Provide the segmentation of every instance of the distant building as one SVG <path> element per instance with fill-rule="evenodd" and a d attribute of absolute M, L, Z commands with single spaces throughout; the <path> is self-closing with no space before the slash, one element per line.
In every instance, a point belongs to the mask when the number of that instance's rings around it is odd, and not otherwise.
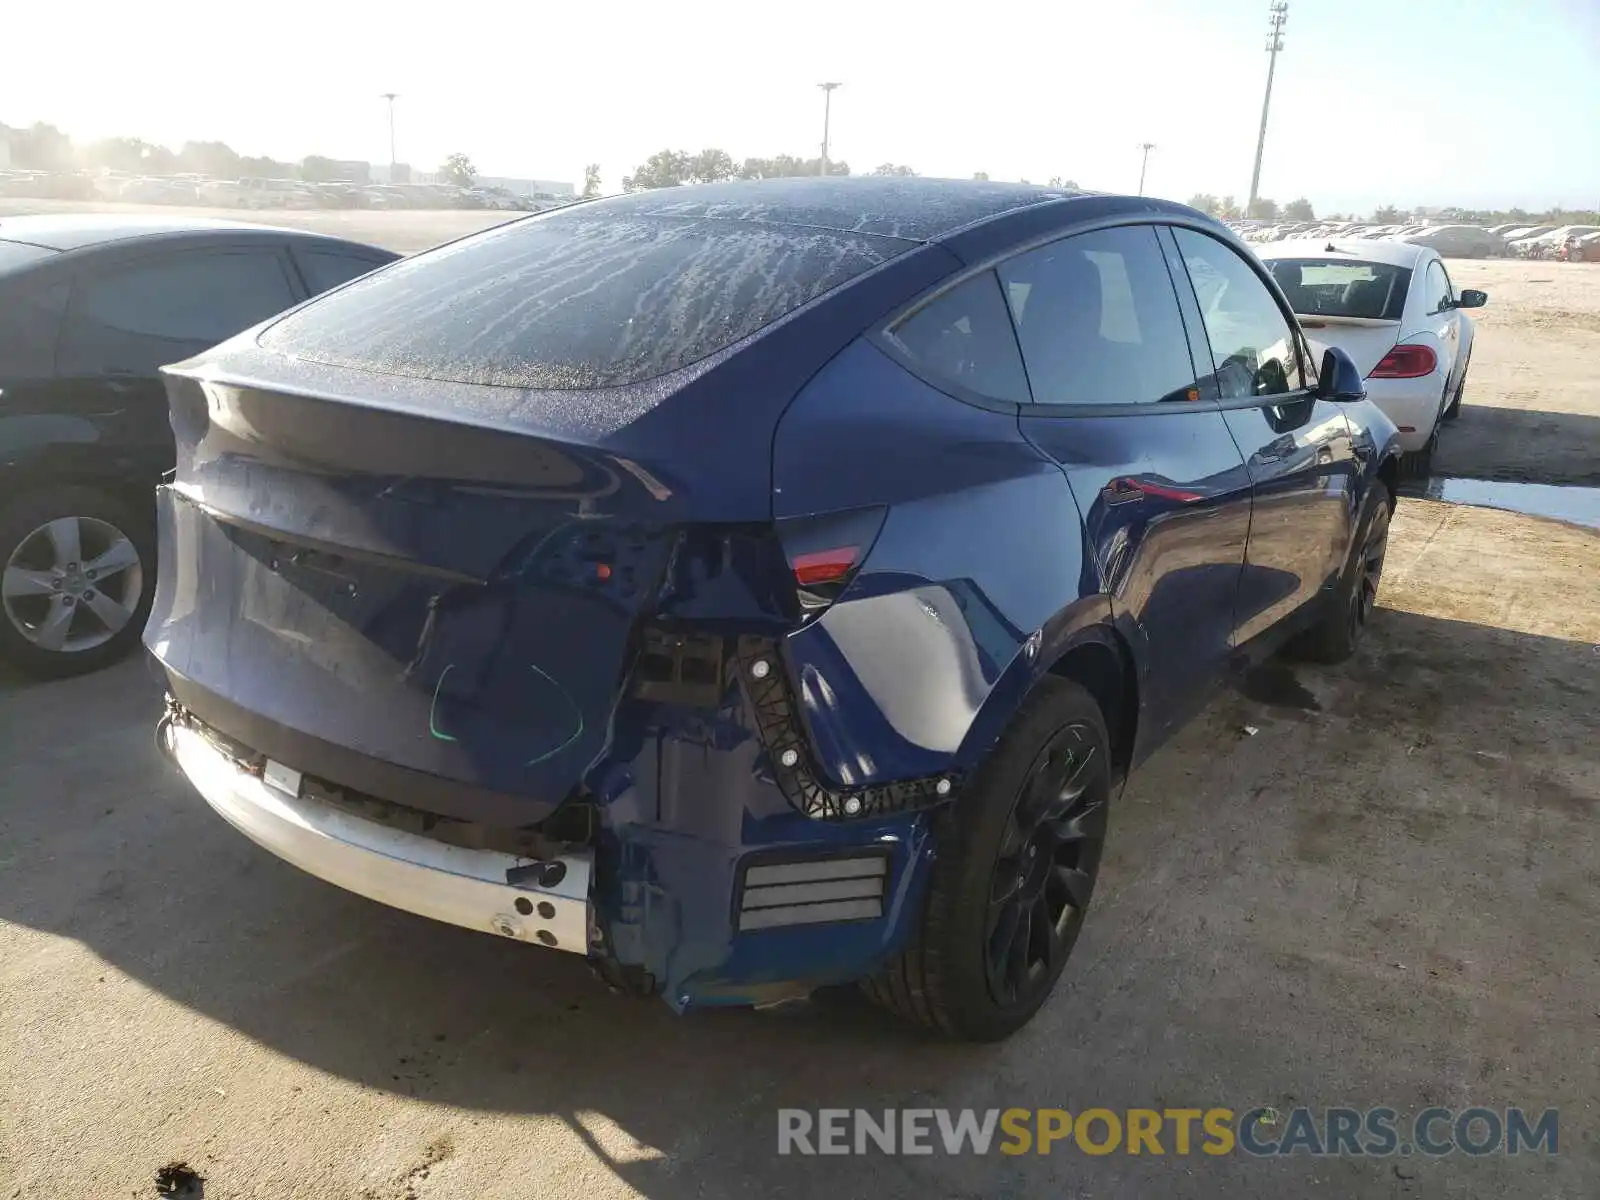
<path fill-rule="evenodd" d="M 336 160 L 333 167 L 337 181 L 354 183 L 360 185 L 365 185 L 372 181 L 372 169 L 367 162 L 356 160 Z"/>
<path fill-rule="evenodd" d="M 369 168 L 369 178 L 373 184 L 390 184 L 428 181 L 428 177 L 413 171 L 409 164 L 403 163 L 392 164 L 393 169 L 391 174 L 391 164 L 371 164 Z"/>

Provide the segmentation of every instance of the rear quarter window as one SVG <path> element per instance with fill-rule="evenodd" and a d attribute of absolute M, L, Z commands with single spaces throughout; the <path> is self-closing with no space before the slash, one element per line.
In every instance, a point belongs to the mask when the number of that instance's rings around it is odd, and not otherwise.
<path fill-rule="evenodd" d="M 890 333 L 896 348 L 933 379 L 986 397 L 1014 403 L 1026 403 L 1030 398 L 1028 382 L 1017 340 L 999 281 L 993 271 L 985 271 L 954 286 L 894 325 Z"/>
<path fill-rule="evenodd" d="M 659 376 L 707 357 L 916 244 L 884 236 L 754 222 L 661 216 L 608 216 L 592 209 L 504 225 L 395 264 L 296 311 L 264 332 L 261 345 L 298 358 L 384 374 L 536 389 L 583 389 L 627 384 Z"/>

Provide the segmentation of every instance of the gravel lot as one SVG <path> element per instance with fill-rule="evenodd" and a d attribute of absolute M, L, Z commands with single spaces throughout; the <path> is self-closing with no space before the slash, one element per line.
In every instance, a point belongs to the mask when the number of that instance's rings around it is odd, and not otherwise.
<path fill-rule="evenodd" d="M 1439 474 L 1549 484 L 1600 486 L 1600 273 L 1595 263 L 1525 262 L 1517 259 L 1449 262 L 1449 272 L 1457 288 L 1480 288 L 1490 293 L 1488 306 L 1471 314 L 1480 331 L 1462 414 L 1444 436 L 1434 468 Z"/>
<path fill-rule="evenodd" d="M 150 745 L 159 689 L 141 662 L 59 685 L 0 681 L 0 1198 L 153 1196 L 160 1166 L 183 1159 L 205 1178 L 204 1196 L 383 1200 L 571 1194 L 665 1198 L 761 1196 L 1584 1197 L 1600 1195 L 1600 751 L 1600 533 L 1520 515 L 1409 498 L 1400 503 L 1376 628 L 1355 661 L 1337 670 L 1272 665 L 1221 698 L 1138 774 L 1120 800 L 1097 906 L 1059 992 L 1037 1021 L 1005 1046 L 934 1045 L 848 1002 L 675 1018 L 661 1004 L 610 996 L 577 961 L 390 911 L 298 873 L 235 835 L 174 777 Z M 797 1159 L 776 1156 L 777 1107 L 1255 1107 L 1559 1107 L 1559 1156 L 1350 1159 L 1085 1156 L 1067 1144 L 1048 1157 Z M 1445 436 L 1440 466 L 1472 477 L 1600 484 L 1600 265 L 1452 263 L 1456 284 L 1488 289 L 1464 416 Z M 491 214 L 278 214 L 407 249 L 490 222 Z"/>

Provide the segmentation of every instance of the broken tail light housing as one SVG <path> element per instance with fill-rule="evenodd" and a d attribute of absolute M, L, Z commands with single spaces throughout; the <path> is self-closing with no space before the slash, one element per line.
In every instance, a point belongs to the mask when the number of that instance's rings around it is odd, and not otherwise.
<path fill-rule="evenodd" d="M 887 511 L 884 506 L 872 506 L 806 517 L 782 519 L 777 524 L 777 532 L 792 574 L 803 618 L 809 618 L 821 612 L 839 598 L 859 570 L 883 526 Z"/>
<path fill-rule="evenodd" d="M 841 584 L 849 578 L 860 560 L 862 551 L 859 545 L 849 545 L 796 554 L 790 562 L 796 583 L 800 588 L 815 588 Z"/>

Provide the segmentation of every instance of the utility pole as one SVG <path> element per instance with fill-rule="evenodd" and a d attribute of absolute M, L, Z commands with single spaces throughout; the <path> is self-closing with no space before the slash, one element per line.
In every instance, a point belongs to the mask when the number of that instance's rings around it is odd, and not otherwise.
<path fill-rule="evenodd" d="M 1275 68 L 1276 57 L 1283 47 L 1283 29 L 1286 22 L 1288 6 L 1287 0 L 1273 0 L 1269 5 L 1269 28 L 1266 45 L 1269 56 L 1269 67 L 1251 184 L 1245 214 L 1249 216 L 1257 201 L 1261 168 Z"/>
<path fill-rule="evenodd" d="M 1145 142 L 1138 145 L 1142 152 L 1141 168 L 1137 195 L 1143 196 L 1149 152 L 1156 147 L 1154 143 Z"/>
<path fill-rule="evenodd" d="M 397 159 L 396 154 L 394 102 L 398 94 L 393 92 L 380 94 L 380 98 L 385 99 L 388 103 L 390 154 L 389 184 L 393 185 L 395 181 L 395 171 Z"/>
<path fill-rule="evenodd" d="M 825 95 L 824 127 L 819 164 L 819 174 L 824 176 L 828 174 L 829 130 L 831 111 L 831 92 L 842 85 L 838 82 L 825 82 L 818 85 Z"/>

